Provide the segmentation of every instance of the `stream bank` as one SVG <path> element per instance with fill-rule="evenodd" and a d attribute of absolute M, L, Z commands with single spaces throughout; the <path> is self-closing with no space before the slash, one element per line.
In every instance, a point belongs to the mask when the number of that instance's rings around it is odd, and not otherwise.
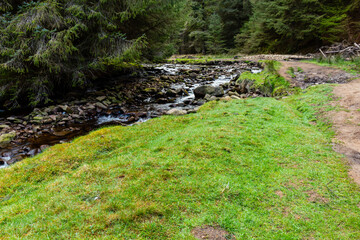
<path fill-rule="evenodd" d="M 184 64 L 174 64 L 144 65 L 144 69 L 139 76 L 121 76 L 104 81 L 87 90 L 86 94 L 79 96 L 75 93 L 69 93 L 68 100 L 55 105 L 39 108 L 35 108 L 32 112 L 18 115 L 10 115 L 2 112 L 3 117 L 0 117 L 0 134 L 4 139 L 0 141 L 0 167 L 5 167 L 25 158 L 33 156 L 43 151 L 48 147 L 56 144 L 70 141 L 74 138 L 106 125 L 121 125 L 126 126 L 136 124 L 164 114 L 183 114 L 195 112 L 197 108 L 208 101 L 223 97 L 229 92 L 230 82 L 235 81 L 240 74 L 245 71 L 260 72 L 261 68 L 257 62 L 244 62 L 222 61 L 209 64 L 188 65 Z M 244 98 L 250 96 L 254 93 L 241 94 L 230 91 L 232 98 Z M 207 86 L 202 96 L 195 96 L 194 90 L 202 86 Z M 220 90 L 220 95 L 207 92 L 210 88 Z"/>

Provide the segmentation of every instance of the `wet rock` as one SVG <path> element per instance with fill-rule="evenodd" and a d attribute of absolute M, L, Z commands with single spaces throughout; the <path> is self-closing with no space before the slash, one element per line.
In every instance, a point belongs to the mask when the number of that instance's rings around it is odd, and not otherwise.
<path fill-rule="evenodd" d="M 166 98 L 160 98 L 155 101 L 158 103 L 167 103 L 170 101 Z"/>
<path fill-rule="evenodd" d="M 236 93 L 238 92 L 229 91 L 228 94 L 230 96 L 235 96 L 240 97 L 240 94 Z"/>
<path fill-rule="evenodd" d="M 232 95 L 231 98 L 237 100 L 241 99 L 241 98 L 235 95 Z"/>
<path fill-rule="evenodd" d="M 204 98 L 206 101 L 212 101 L 217 100 L 217 97 L 209 95 L 210 94 L 206 94 Z"/>
<path fill-rule="evenodd" d="M 95 105 L 97 107 L 101 109 L 105 109 L 104 110 L 108 108 L 104 105 L 104 104 L 100 102 L 96 102 Z"/>
<path fill-rule="evenodd" d="M 201 107 L 197 107 L 193 109 L 189 109 L 187 112 L 188 113 L 196 113 L 199 109 Z"/>
<path fill-rule="evenodd" d="M 224 96 L 226 97 L 223 97 L 219 100 L 226 101 L 230 101 L 233 99 L 229 96 Z"/>
<path fill-rule="evenodd" d="M 192 103 L 192 100 L 190 99 L 186 99 L 182 102 L 186 105 L 188 105 Z"/>
<path fill-rule="evenodd" d="M 65 112 L 67 113 L 71 113 L 74 111 L 67 105 L 62 105 L 58 106 Z"/>
<path fill-rule="evenodd" d="M 187 111 L 181 109 L 175 108 L 173 108 L 166 112 L 167 115 L 174 115 L 178 116 L 187 114 Z"/>
<path fill-rule="evenodd" d="M 8 117 L 7 120 L 10 121 L 15 121 L 17 119 L 14 117 Z"/>
<path fill-rule="evenodd" d="M 7 125 L 3 124 L 5 125 L 0 125 L 0 129 L 2 129 L 11 128 L 9 127 L 11 126 Z"/>
<path fill-rule="evenodd" d="M 31 157 L 36 155 L 39 151 L 38 149 L 33 149 L 31 150 L 26 154 Z"/>
<path fill-rule="evenodd" d="M 220 97 L 224 95 L 224 91 L 222 87 L 216 87 L 208 85 L 203 85 L 205 86 L 196 87 L 198 88 L 194 89 L 194 93 L 196 98 L 204 98 L 208 93 L 208 95 L 213 96 Z"/>
<path fill-rule="evenodd" d="M 40 148 L 41 152 L 42 152 L 50 146 L 48 145 L 41 145 Z"/>
<path fill-rule="evenodd" d="M 100 102 L 101 102 L 106 99 L 106 96 L 100 96 L 95 99 Z"/>
<path fill-rule="evenodd" d="M 0 147 L 4 147 L 10 143 L 16 136 L 16 133 L 17 132 L 13 131 L 12 132 L 0 135 Z"/>
<path fill-rule="evenodd" d="M 70 134 L 71 132 L 72 131 L 67 131 L 63 130 L 65 131 L 57 131 L 53 132 L 53 135 L 60 137 L 62 137 Z"/>
<path fill-rule="evenodd" d="M 243 80 L 238 80 L 236 83 L 236 91 L 241 94 L 251 93 L 255 91 L 254 85 L 254 81 L 246 79 L 241 79 Z"/>
<path fill-rule="evenodd" d="M 58 118 L 58 116 L 56 115 L 49 115 L 49 117 L 52 121 L 56 121 Z M 59 118 L 60 118 L 60 117 L 59 116 Z"/>
<path fill-rule="evenodd" d="M 167 96 L 172 97 L 176 97 L 177 96 L 177 92 L 171 89 L 169 89 L 166 93 Z"/>

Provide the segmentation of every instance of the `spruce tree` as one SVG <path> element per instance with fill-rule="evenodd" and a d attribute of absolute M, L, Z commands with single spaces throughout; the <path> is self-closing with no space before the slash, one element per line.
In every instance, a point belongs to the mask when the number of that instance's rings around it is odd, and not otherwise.
<path fill-rule="evenodd" d="M 74 86 L 85 86 L 93 79 L 108 73 L 120 70 L 137 60 L 144 53 L 151 55 L 159 51 L 159 43 L 169 43 L 170 35 L 174 34 L 174 26 L 176 19 L 179 1 L 165 0 L 140 1 L 136 0 L 105 0 L 99 1 L 77 0 L 41 0 L 35 1 L 3 0 L 0 5 L 0 102 L 10 108 L 15 108 L 28 102 L 33 106 L 47 102 L 50 96 L 56 92 L 67 91 Z"/>

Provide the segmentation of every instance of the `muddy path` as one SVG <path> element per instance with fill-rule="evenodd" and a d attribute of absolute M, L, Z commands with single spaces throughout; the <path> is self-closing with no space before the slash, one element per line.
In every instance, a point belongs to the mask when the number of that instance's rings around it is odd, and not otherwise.
<path fill-rule="evenodd" d="M 331 104 L 338 107 L 336 109 L 325 114 L 332 124 L 336 135 L 333 141 L 334 145 L 334 150 L 346 156 L 349 162 L 350 167 L 349 174 L 354 180 L 358 184 L 360 185 L 360 80 L 359 76 L 354 76 L 339 69 L 315 65 L 315 64 L 299 62 L 282 62 L 282 66 L 279 73 L 295 85 L 302 87 L 306 87 L 308 83 L 316 80 L 317 84 L 324 83 L 344 83 L 335 86 L 333 92 L 334 96 L 334 100 Z M 293 73 L 289 72 L 289 68 L 293 68 L 295 70 Z M 298 67 L 300 71 L 297 71 Z"/>
<path fill-rule="evenodd" d="M 278 73 L 283 76 L 294 85 L 298 87 L 305 88 L 309 86 L 327 83 L 346 83 L 355 78 L 355 76 L 349 73 L 347 73 L 342 70 L 330 67 L 320 66 L 315 64 L 303 62 L 291 61 L 280 61 L 282 65 Z"/>

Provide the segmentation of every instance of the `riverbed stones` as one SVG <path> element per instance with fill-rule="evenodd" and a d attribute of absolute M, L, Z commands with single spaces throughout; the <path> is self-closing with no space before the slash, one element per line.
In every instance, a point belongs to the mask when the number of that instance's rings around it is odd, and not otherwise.
<path fill-rule="evenodd" d="M 220 97 L 224 95 L 224 91 L 222 87 L 216 87 L 209 85 L 203 85 L 205 86 L 201 86 L 194 89 L 194 93 L 196 98 L 204 98 L 207 94 L 211 96 Z"/>
<path fill-rule="evenodd" d="M 177 108 L 173 108 L 166 112 L 167 115 L 173 115 L 178 116 L 187 114 L 187 112 L 188 111 Z"/>

